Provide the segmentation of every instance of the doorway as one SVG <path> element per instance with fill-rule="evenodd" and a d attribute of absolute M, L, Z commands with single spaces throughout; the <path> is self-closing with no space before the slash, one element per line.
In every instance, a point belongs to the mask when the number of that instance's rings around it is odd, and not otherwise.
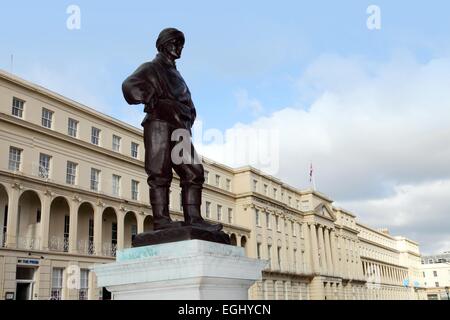
<path fill-rule="evenodd" d="M 16 300 L 33 300 L 33 290 L 34 284 L 35 268 L 29 267 L 17 266 L 16 273 Z"/>
<path fill-rule="evenodd" d="M 32 285 L 34 285 L 30 282 L 17 282 L 16 291 L 16 300 L 32 300 Z"/>

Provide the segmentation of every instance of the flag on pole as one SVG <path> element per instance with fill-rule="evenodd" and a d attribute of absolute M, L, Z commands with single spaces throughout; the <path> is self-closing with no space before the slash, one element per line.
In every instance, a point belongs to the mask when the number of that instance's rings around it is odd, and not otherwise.
<path fill-rule="evenodd" d="M 311 161 L 309 175 L 311 185 L 312 183 L 313 190 L 316 190 L 316 185 L 313 173 L 314 173 L 312 162 Z"/>

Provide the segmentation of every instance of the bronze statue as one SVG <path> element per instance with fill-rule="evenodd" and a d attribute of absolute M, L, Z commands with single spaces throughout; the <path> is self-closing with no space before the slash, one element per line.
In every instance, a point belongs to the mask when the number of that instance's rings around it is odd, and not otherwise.
<path fill-rule="evenodd" d="M 153 61 L 144 63 L 130 76 L 124 82 L 122 88 L 125 99 L 130 104 L 144 104 L 146 116 L 142 123 L 144 130 L 145 160 L 145 169 L 148 175 L 148 184 L 150 188 L 150 198 L 154 219 L 154 230 L 167 230 L 190 227 L 210 232 L 219 232 L 223 226 L 206 222 L 201 215 L 202 191 L 204 180 L 204 170 L 202 164 L 194 162 L 195 149 L 190 141 L 192 162 L 188 163 L 175 164 L 172 158 L 172 150 L 179 141 L 172 141 L 172 133 L 176 130 L 185 129 L 191 139 L 191 129 L 196 118 L 196 110 L 191 98 L 189 89 L 176 67 L 175 60 L 179 59 L 184 48 L 185 38 L 182 32 L 173 28 L 168 28 L 161 31 L 156 43 L 158 53 Z M 172 179 L 172 168 L 179 175 L 182 192 L 182 203 L 185 223 L 171 221 L 169 213 L 169 192 Z"/>

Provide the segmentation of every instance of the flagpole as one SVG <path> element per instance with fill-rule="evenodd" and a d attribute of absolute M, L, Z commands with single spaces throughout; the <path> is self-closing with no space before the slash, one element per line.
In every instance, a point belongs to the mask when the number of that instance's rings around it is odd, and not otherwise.
<path fill-rule="evenodd" d="M 314 174 L 313 169 L 312 161 L 310 161 L 310 169 L 309 173 L 310 177 L 310 182 L 312 185 L 312 187 L 314 191 L 316 190 L 316 186 Z"/>

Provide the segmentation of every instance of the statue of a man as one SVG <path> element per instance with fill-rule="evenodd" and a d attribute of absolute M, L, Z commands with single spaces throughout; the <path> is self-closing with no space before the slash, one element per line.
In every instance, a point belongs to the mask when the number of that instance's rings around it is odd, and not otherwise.
<path fill-rule="evenodd" d="M 144 63 L 130 76 L 124 82 L 122 88 L 125 99 L 130 104 L 144 104 L 146 116 L 142 123 L 144 130 L 145 160 L 145 169 L 148 175 L 148 182 L 150 189 L 150 199 L 154 220 L 154 230 L 183 227 L 183 223 L 172 221 L 169 214 L 169 192 L 172 179 L 172 168 L 179 175 L 182 192 L 182 203 L 185 222 L 184 225 L 192 226 L 211 231 L 218 231 L 222 230 L 222 225 L 209 223 L 203 220 L 201 216 L 202 191 L 204 180 L 204 170 L 202 164 L 193 162 L 177 164 L 172 160 L 172 150 L 178 141 L 172 141 L 172 133 L 178 129 L 186 130 L 190 139 L 192 126 L 196 118 L 196 112 L 189 89 L 176 67 L 175 60 L 180 59 L 185 41 L 184 33 L 171 27 L 161 31 L 156 43 L 158 54 L 153 61 Z M 195 149 L 189 139 L 192 157 L 195 155 Z"/>

